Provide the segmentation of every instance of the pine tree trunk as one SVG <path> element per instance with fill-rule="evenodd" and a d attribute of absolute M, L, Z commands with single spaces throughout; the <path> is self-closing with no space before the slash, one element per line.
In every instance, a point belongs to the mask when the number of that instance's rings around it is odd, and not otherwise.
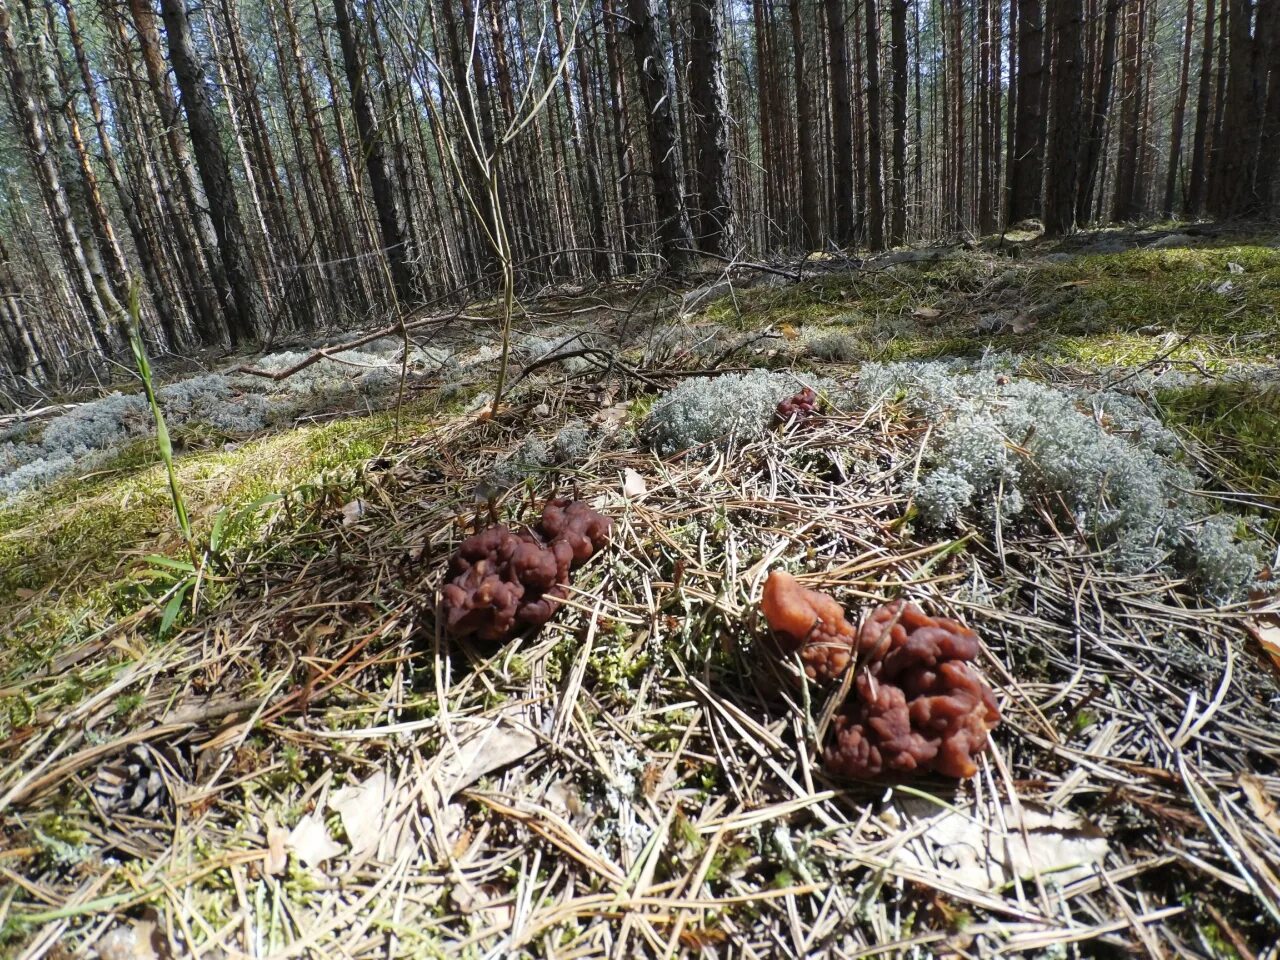
<path fill-rule="evenodd" d="M 1044 118 L 1041 107 L 1044 78 L 1044 23 L 1040 0 L 1014 0 L 1017 4 L 1018 49 L 1017 68 L 1016 116 L 1013 153 L 1009 167 L 1010 188 L 1006 222 L 1011 225 L 1037 215 L 1039 208 L 1044 140 Z"/>
<path fill-rule="evenodd" d="M 1083 7 L 1081 0 L 1055 0 L 1052 6 L 1055 55 L 1052 69 L 1051 104 L 1043 193 L 1043 220 L 1046 236 L 1060 236 L 1071 232 L 1075 227 L 1076 187 L 1080 125 L 1080 87 L 1083 80 L 1083 53 L 1081 42 Z"/>
<path fill-rule="evenodd" d="M 868 238 L 871 250 L 876 251 L 884 249 L 884 198 L 882 160 L 882 118 L 879 64 L 879 21 L 876 0 L 863 0 L 866 14 L 866 73 L 867 77 L 866 108 L 868 139 Z"/>
<path fill-rule="evenodd" d="M 854 152 L 849 60 L 842 0 L 825 0 L 829 50 L 831 98 L 832 199 L 834 223 L 833 238 L 837 246 L 846 247 L 853 242 L 855 231 L 854 186 Z"/>
<path fill-rule="evenodd" d="M 801 216 L 804 234 L 804 249 L 812 252 L 820 247 L 821 225 L 819 185 L 814 142 L 812 96 L 806 58 L 807 51 L 802 16 L 803 0 L 790 0 L 790 16 L 797 118 L 798 160 L 800 184 Z"/>
<path fill-rule="evenodd" d="M 952 91 L 951 130 L 952 177 L 951 197 L 948 207 L 950 232 L 961 232 L 965 227 L 965 163 L 966 149 L 965 119 L 966 97 L 964 74 L 963 11 L 963 0 L 953 0 L 950 23 Z"/>
<path fill-rule="evenodd" d="M 733 236 L 727 91 L 722 61 L 723 29 L 718 0 L 690 0 L 690 103 L 696 154 L 698 201 L 692 229 L 701 250 L 717 255 L 727 254 L 732 247 Z"/>
<path fill-rule="evenodd" d="M 402 308 L 417 302 L 409 259 L 408 244 L 401 213 L 386 166 L 384 146 L 374 112 L 361 53 L 356 41 L 348 0 L 334 0 L 335 19 L 334 24 L 339 37 L 357 131 L 360 141 L 360 151 L 369 179 L 383 246 L 383 253 L 390 272 L 391 281 Z"/>
<path fill-rule="evenodd" d="M 624 273 L 633 274 L 638 270 L 636 230 L 642 221 L 636 194 L 634 152 L 628 107 L 628 93 L 619 40 L 621 34 L 623 18 L 613 12 L 613 0 L 602 0 L 602 12 L 604 27 L 607 68 L 609 79 L 611 121 L 617 166 Z"/>
<path fill-rule="evenodd" d="M 892 96 L 892 178 L 890 226 L 890 244 L 896 246 L 904 243 L 906 235 L 906 151 L 907 129 L 908 63 L 906 31 L 906 17 L 909 0 L 890 0 Z"/>
<path fill-rule="evenodd" d="M 1103 144 L 1114 73 L 1118 15 L 1125 0 L 1106 0 L 1098 79 L 1094 91 L 1094 96 L 1089 115 L 1089 127 L 1083 138 L 1079 166 L 1079 180 L 1076 207 L 1076 220 L 1078 224 L 1090 221 L 1095 186 L 1098 182 L 1098 165 L 1103 152 Z"/>
<path fill-rule="evenodd" d="M 1215 0 L 1207 0 L 1197 97 L 1196 118 L 1193 140 L 1187 207 L 1187 214 L 1194 217 L 1202 213 L 1206 196 L 1207 162 L 1207 143 L 1212 122 L 1210 101 L 1212 86 L 1215 16 Z"/>
<path fill-rule="evenodd" d="M 590 260 L 594 274 L 601 278 L 609 277 L 611 270 L 605 228 L 605 211 L 600 170 L 600 157 L 585 44 L 581 38 L 582 25 L 575 23 L 575 48 L 572 55 L 576 88 L 576 104 L 570 96 L 569 108 L 575 142 L 580 145 L 579 153 L 586 189 L 588 213 L 588 232 L 592 249 Z M 551 0 L 560 58 L 568 56 L 568 44 L 564 28 L 560 0 Z"/>
<path fill-rule="evenodd" d="M 1277 194 L 1277 185 L 1280 180 L 1280 66 L 1274 66 L 1280 58 L 1280 14 L 1272 8 L 1269 13 L 1270 30 L 1265 42 L 1267 46 L 1264 60 L 1272 64 L 1265 93 L 1265 103 L 1260 134 L 1255 191 L 1258 206 L 1256 212 L 1263 216 L 1280 214 L 1280 198 Z"/>
<path fill-rule="evenodd" d="M 672 91 L 661 34 L 656 0 L 627 0 L 632 22 L 630 28 L 640 80 L 641 93 L 647 112 L 651 170 L 659 247 L 670 267 L 678 271 L 687 263 L 692 245 L 691 231 L 681 189 L 682 178 L 678 135 L 672 105 Z"/>
<path fill-rule="evenodd" d="M 1169 219 L 1173 213 L 1178 173 L 1181 159 L 1184 121 L 1189 92 L 1190 69 L 1192 41 L 1195 30 L 1195 0 L 1187 0 L 1178 94 L 1173 113 L 1170 141 L 1170 150 L 1162 210 L 1163 217 Z"/>
<path fill-rule="evenodd" d="M 149 293 L 156 308 L 168 349 L 175 350 L 182 344 L 181 316 L 174 296 L 162 247 L 155 243 L 153 234 L 148 230 L 135 195 L 121 173 L 88 60 L 74 7 L 70 0 L 63 0 L 63 9 L 82 87 L 98 139 L 102 160 L 126 218 Z"/>
<path fill-rule="evenodd" d="M 1138 170 L 1142 97 L 1141 68 L 1141 39 L 1143 31 L 1143 3 L 1131 1 L 1129 14 L 1126 19 L 1122 78 L 1120 124 L 1118 133 L 1119 147 L 1116 164 L 1116 183 L 1112 214 L 1112 219 L 1118 222 L 1134 220 L 1140 212 L 1136 194 Z"/>
<path fill-rule="evenodd" d="M 212 289 L 214 314 L 203 308 L 196 313 L 197 329 L 203 343 L 212 344 L 221 341 L 227 333 L 227 324 L 221 312 L 230 299 L 225 271 L 219 255 L 218 242 L 207 201 L 200 190 L 186 138 L 182 135 L 182 124 L 177 101 L 173 93 L 161 48 L 151 0 L 128 0 L 151 96 L 159 113 L 162 130 L 190 226 L 188 237 L 198 248 L 190 252 L 189 259 L 198 271 L 190 279 L 196 290 Z"/>
<path fill-rule="evenodd" d="M 260 300 L 254 285 L 254 271 L 219 125 L 211 103 L 204 73 L 196 55 L 184 0 L 162 0 L 162 11 L 171 59 L 195 154 L 196 163 L 206 197 L 233 301 L 227 324 L 233 346 L 252 341 L 259 329 Z"/>
<path fill-rule="evenodd" d="M 82 238 L 77 230 L 58 166 L 50 150 L 45 120 L 33 94 L 13 30 L 7 0 L 0 0 L 0 53 L 8 76 L 9 96 L 22 127 L 28 154 L 50 216 L 64 266 L 89 323 L 97 350 L 104 355 L 112 355 L 117 345 L 115 334 L 124 318 L 107 287 L 106 279 L 91 272 Z"/>

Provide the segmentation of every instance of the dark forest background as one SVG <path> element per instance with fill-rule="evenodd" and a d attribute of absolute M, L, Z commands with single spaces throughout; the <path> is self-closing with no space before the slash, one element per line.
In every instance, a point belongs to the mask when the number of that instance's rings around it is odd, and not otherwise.
<path fill-rule="evenodd" d="M 857 249 L 987 234 L 1037 217 L 1051 237 L 1091 224 L 1165 218 L 1275 216 L 1280 155 L 1280 3 L 1275 0 L 728 0 L 205 0 L 0 0 L 0 173 L 0 368 L 21 384 L 64 380 L 126 353 L 129 288 L 137 280 L 146 335 L 158 353 L 241 346 L 292 331 L 359 326 L 436 304 L 491 296 L 509 264 L 519 289 L 688 267 L 696 261 Z"/>

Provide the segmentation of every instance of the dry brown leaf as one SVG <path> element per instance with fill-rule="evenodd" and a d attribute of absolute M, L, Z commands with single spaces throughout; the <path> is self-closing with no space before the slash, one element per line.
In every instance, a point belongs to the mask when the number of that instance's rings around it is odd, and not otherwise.
<path fill-rule="evenodd" d="M 343 852 L 345 848 L 332 837 L 323 821 L 313 813 L 304 816 L 288 835 L 287 846 L 305 864 L 312 867 L 320 865 Z"/>
<path fill-rule="evenodd" d="M 330 796 L 328 806 L 340 815 L 348 839 L 352 847 L 351 856 L 353 860 L 360 860 L 378 852 L 381 839 L 387 834 L 393 812 L 392 803 L 395 791 L 395 782 L 383 771 L 378 771 L 362 783 L 338 790 Z"/>
<path fill-rule="evenodd" d="M 1261 779 L 1251 774 L 1241 774 L 1239 782 L 1242 789 L 1254 814 L 1275 834 L 1280 838 L 1280 813 L 1271 797 L 1267 794 Z"/>
<path fill-rule="evenodd" d="M 1248 591 L 1254 612 L 1252 617 L 1245 617 L 1244 627 L 1271 660 L 1276 669 L 1280 669 L 1280 609 L 1277 609 L 1271 594 L 1264 594 L 1259 591 Z M 1258 579 L 1266 581 L 1271 579 L 1271 571 L 1266 569 Z"/>
<path fill-rule="evenodd" d="M 647 484 L 643 477 L 631 467 L 627 467 L 624 471 L 623 490 L 624 496 L 630 499 L 637 499 L 648 493 Z"/>
<path fill-rule="evenodd" d="M 620 426 L 627 418 L 630 404 L 626 400 L 605 408 L 593 416 L 593 421 L 610 428 Z"/>
<path fill-rule="evenodd" d="M 286 847 L 289 837 L 289 832 L 278 826 L 272 824 L 268 826 L 266 835 L 267 851 L 264 861 L 264 872 L 273 876 L 281 876 L 285 874 L 287 867 L 287 854 Z"/>
<path fill-rule="evenodd" d="M 903 797 L 896 800 L 897 812 L 908 829 L 914 821 L 929 820 L 920 836 L 898 848 L 895 859 L 932 874 L 940 874 L 967 887 L 983 890 L 997 890 L 1016 878 L 1051 875 L 1061 884 L 1092 873 L 1095 865 L 1103 863 L 1110 849 L 1106 837 L 1096 826 L 1066 810 L 1024 803 L 1015 808 L 1009 805 L 1003 812 L 1003 827 L 998 819 L 986 824 L 973 815 L 938 808 L 935 804 L 915 797 Z"/>
<path fill-rule="evenodd" d="M 535 735 L 517 722 L 520 712 L 514 708 L 495 718 L 471 718 L 454 723 L 452 738 L 448 737 L 440 753 L 427 770 L 431 781 L 426 789 L 435 793 L 441 806 L 460 790 L 464 789 L 489 773 L 515 762 L 533 751 L 539 743 Z"/>
<path fill-rule="evenodd" d="M 358 498 L 344 505 L 341 510 L 344 526 L 350 526 L 354 524 L 364 516 L 366 509 L 365 501 Z"/>
<path fill-rule="evenodd" d="M 1037 322 L 1035 317 L 1027 313 L 1020 312 L 1012 320 L 1010 326 L 1013 333 L 1018 334 L 1023 334 L 1028 332 L 1036 326 Z"/>

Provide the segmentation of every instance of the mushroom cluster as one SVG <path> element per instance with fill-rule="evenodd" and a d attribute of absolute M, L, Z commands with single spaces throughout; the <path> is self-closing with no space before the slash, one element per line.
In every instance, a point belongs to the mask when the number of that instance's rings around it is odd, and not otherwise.
<path fill-rule="evenodd" d="M 814 389 L 806 386 L 797 394 L 785 398 L 778 403 L 775 413 L 776 421 L 781 424 L 785 424 L 792 419 L 805 420 L 817 411 L 818 397 Z"/>
<path fill-rule="evenodd" d="M 980 651 L 976 633 L 953 619 L 931 617 L 915 604 L 898 601 L 878 607 L 856 632 L 833 597 L 802 587 L 787 573 L 775 570 L 767 580 L 761 609 L 784 652 L 798 653 L 811 680 L 830 683 L 840 678 L 852 666 L 855 671 L 848 694 L 834 718 L 824 753 L 825 767 L 835 775 L 858 778 L 930 772 L 963 779 L 976 773 L 974 758 L 988 747 L 988 733 L 1001 719 L 991 689 L 971 664 Z"/>
<path fill-rule="evenodd" d="M 486 641 L 504 641 L 524 627 L 539 627 L 548 621 L 568 593 L 569 574 L 608 542 L 611 521 L 581 501 L 549 500 L 537 527 L 517 532 L 506 526 L 493 526 L 462 541 L 451 560 L 442 596 L 445 628 L 455 638 L 474 636 Z"/>

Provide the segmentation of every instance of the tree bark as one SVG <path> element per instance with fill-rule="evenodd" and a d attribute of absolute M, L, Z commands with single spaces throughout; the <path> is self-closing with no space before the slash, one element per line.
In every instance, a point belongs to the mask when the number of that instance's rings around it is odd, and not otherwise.
<path fill-rule="evenodd" d="M 806 61 L 806 42 L 801 12 L 803 8 L 803 0 L 790 0 L 790 13 L 797 120 L 797 147 L 800 184 L 801 214 L 803 226 L 805 251 L 812 251 L 820 247 L 821 227 L 819 184 L 814 142 L 812 97 Z"/>
<path fill-rule="evenodd" d="M 694 234 L 700 249 L 711 254 L 725 255 L 733 244 L 733 233 L 727 91 L 722 61 L 723 29 L 718 0 L 690 0 L 690 100 L 696 155 L 698 201 L 693 224 Z"/>
<path fill-rule="evenodd" d="M 123 313 L 112 295 L 104 275 L 94 275 L 86 258 L 85 245 L 76 227 L 66 191 L 46 134 L 46 121 L 32 91 L 16 41 L 7 0 L 0 0 L 0 54 L 8 74 L 9 92 L 25 140 L 29 158 L 52 222 L 63 264 L 90 325 L 96 348 L 102 355 L 111 355 L 118 345 L 117 334 L 124 321 Z"/>
<path fill-rule="evenodd" d="M 890 0 L 892 96 L 892 179 L 890 227 L 890 245 L 901 245 L 906 239 L 906 151 L 907 129 L 908 63 L 906 31 L 906 16 L 910 0 Z"/>
<path fill-rule="evenodd" d="M 1042 158 L 1044 150 L 1044 117 L 1041 110 L 1042 86 L 1044 82 L 1044 24 L 1040 0 L 1013 0 L 1017 3 L 1018 39 L 1015 139 L 1009 171 L 1010 185 L 1006 222 L 1010 225 L 1034 216 L 1038 213 L 1042 178 Z"/>
<path fill-rule="evenodd" d="M 874 251 L 882 250 L 884 246 L 884 202 L 880 75 L 879 70 L 879 20 L 876 0 L 863 0 L 866 14 L 866 73 L 867 77 L 866 108 L 868 139 L 868 181 L 867 207 L 868 237 L 870 248 Z"/>
<path fill-rule="evenodd" d="M 1090 112 L 1089 128 L 1082 141 L 1076 209 L 1076 223 L 1084 223 L 1090 220 L 1099 162 L 1103 152 L 1103 143 L 1113 80 L 1117 37 L 1117 23 L 1120 10 L 1126 0 L 1106 0 L 1098 79 Z"/>
<path fill-rule="evenodd" d="M 587 56 L 581 34 L 581 24 L 575 24 L 575 48 L 572 55 L 577 96 L 575 101 L 571 96 L 569 104 L 574 138 L 580 145 L 580 154 L 587 196 L 589 235 L 592 247 L 591 256 L 592 268 L 597 277 L 607 278 L 611 271 L 605 229 L 605 210 L 600 170 L 600 154 L 592 99 Z M 560 58 L 568 56 L 568 45 L 564 28 L 560 0 L 551 0 Z"/>
<path fill-rule="evenodd" d="M 357 131 L 360 142 L 360 152 L 368 175 L 386 260 L 395 292 L 402 306 L 414 304 L 416 297 L 407 239 L 401 212 L 386 165 L 385 150 L 369 92 L 362 54 L 357 44 L 348 0 L 334 0 L 335 26 L 339 37 Z"/>
<path fill-rule="evenodd" d="M 1169 219 L 1173 213 L 1177 180 L 1181 159 L 1184 122 L 1189 92 L 1191 54 L 1193 37 L 1195 30 L 1195 0 L 1187 0 L 1178 92 L 1173 114 L 1170 141 L 1170 150 L 1162 210 L 1164 218 Z"/>
<path fill-rule="evenodd" d="M 671 268 L 678 271 L 686 265 L 692 245 L 692 236 L 681 187 L 682 181 L 679 142 L 672 105 L 672 90 L 660 30 L 657 0 L 627 0 L 632 21 L 630 30 L 636 57 L 642 96 L 647 112 L 651 171 L 659 248 Z"/>
<path fill-rule="evenodd" d="M 254 283 L 254 272 L 220 128 L 210 100 L 203 69 L 197 58 L 184 0 L 162 0 L 162 11 L 172 64 L 195 153 L 196 164 L 209 205 L 209 210 L 232 297 L 227 324 L 233 347 L 251 341 L 259 330 L 259 299 Z"/>
<path fill-rule="evenodd" d="M 1043 220 L 1046 236 L 1060 236 L 1071 232 L 1075 225 L 1080 107 L 1079 92 L 1083 77 L 1083 52 L 1081 44 L 1083 9 L 1081 0 L 1055 0 L 1052 6 L 1055 53 L 1051 84 L 1051 107 L 1043 193 Z"/>
<path fill-rule="evenodd" d="M 618 15 L 613 12 L 613 0 L 602 0 L 602 4 L 612 132 L 616 157 L 624 272 L 634 274 L 638 268 L 636 231 L 641 220 L 636 194 L 634 153 L 628 107 L 628 93 L 619 40 L 621 29 Z"/>
<path fill-rule="evenodd" d="M 191 282 L 198 292 L 211 288 L 213 314 L 208 307 L 196 310 L 197 331 L 203 343 L 212 344 L 221 341 L 226 333 L 226 322 L 220 311 L 230 298 L 224 267 L 219 257 L 218 242 L 206 200 L 199 187 L 187 140 L 183 135 L 179 107 L 172 90 L 162 52 L 151 0 L 128 0 L 150 92 L 159 114 L 165 140 L 191 231 L 183 231 L 184 240 L 196 244 L 187 257 L 198 272 L 192 275 Z M 122 51 L 123 56 L 130 57 L 130 51 Z"/>
<path fill-rule="evenodd" d="M 831 95 L 832 183 L 834 225 L 833 238 L 837 246 L 844 247 L 852 243 L 855 231 L 854 186 L 854 153 L 850 83 L 850 73 L 843 4 L 842 0 L 825 0 L 829 50 Z"/>
<path fill-rule="evenodd" d="M 1196 108 L 1196 121 L 1194 130 L 1188 192 L 1187 211 L 1190 216 L 1197 216 L 1203 211 L 1206 194 L 1207 162 L 1207 142 L 1212 123 L 1210 102 L 1212 86 L 1215 16 L 1215 0 L 1207 0 Z"/>

